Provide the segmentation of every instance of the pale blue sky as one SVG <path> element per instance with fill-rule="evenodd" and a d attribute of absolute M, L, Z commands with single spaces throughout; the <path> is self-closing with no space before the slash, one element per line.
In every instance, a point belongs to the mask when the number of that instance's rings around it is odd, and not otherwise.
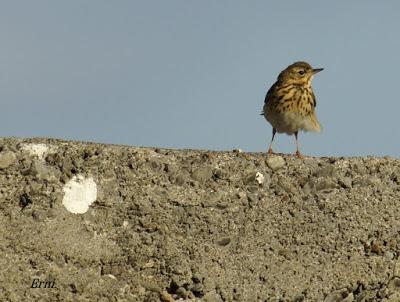
<path fill-rule="evenodd" d="M 271 138 L 271 127 L 260 114 L 266 92 L 282 69 L 297 60 L 306 60 L 314 66 L 326 68 L 314 80 L 314 89 L 318 100 L 317 113 L 324 128 L 323 134 L 300 133 L 301 150 L 304 154 L 317 156 L 342 155 L 400 155 L 400 144 L 398 130 L 400 106 L 399 86 L 400 52 L 400 1 L 294 1 L 186 0 L 110 1 L 94 0 L 38 1 L 1 1 L 0 6 L 0 68 L 1 136 L 42 136 L 138 146 L 227 150 L 238 148 L 247 151 L 265 151 Z M 277 135 L 274 147 L 276 151 L 292 153 L 295 149 L 293 136 Z"/>

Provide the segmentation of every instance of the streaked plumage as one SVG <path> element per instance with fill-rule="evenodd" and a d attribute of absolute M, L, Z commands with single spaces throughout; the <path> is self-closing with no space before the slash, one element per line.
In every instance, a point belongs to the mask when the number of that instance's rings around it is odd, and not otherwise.
<path fill-rule="evenodd" d="M 315 114 L 316 100 L 311 84 L 314 74 L 324 69 L 313 69 L 307 62 L 296 62 L 285 69 L 280 73 L 277 80 L 268 91 L 265 100 L 262 114 L 273 127 L 273 136 L 268 151 L 270 155 L 272 152 L 272 143 L 276 132 L 290 135 L 294 134 L 296 139 L 296 155 L 301 158 L 301 154 L 298 147 L 297 135 L 299 130 L 319 132 L 321 130 L 321 126 Z"/>

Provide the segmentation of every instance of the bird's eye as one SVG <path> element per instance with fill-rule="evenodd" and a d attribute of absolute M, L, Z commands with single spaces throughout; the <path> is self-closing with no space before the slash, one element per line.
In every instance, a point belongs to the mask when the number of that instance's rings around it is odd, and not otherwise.
<path fill-rule="evenodd" d="M 297 72 L 301 75 L 304 75 L 305 73 L 305 71 L 303 70 L 301 70 Z"/>

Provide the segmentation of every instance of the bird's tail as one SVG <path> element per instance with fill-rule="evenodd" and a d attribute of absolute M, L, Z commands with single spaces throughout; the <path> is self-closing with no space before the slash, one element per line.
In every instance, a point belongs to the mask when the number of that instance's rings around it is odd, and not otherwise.
<path fill-rule="evenodd" d="M 310 130 L 316 132 L 321 132 L 322 126 L 318 120 L 315 114 L 311 114 L 309 117 L 310 124 L 311 128 Z"/>

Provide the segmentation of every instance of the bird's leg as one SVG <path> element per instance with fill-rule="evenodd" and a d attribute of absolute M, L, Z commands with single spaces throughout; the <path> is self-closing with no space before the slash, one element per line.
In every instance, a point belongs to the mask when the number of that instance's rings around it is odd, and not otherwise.
<path fill-rule="evenodd" d="M 274 137 L 276 133 L 276 129 L 274 127 L 272 130 L 272 137 L 268 150 L 268 155 L 274 154 L 273 153 L 272 149 L 272 145 L 274 138 Z"/>
<path fill-rule="evenodd" d="M 304 158 L 302 154 L 301 154 L 299 150 L 298 135 L 298 131 L 297 131 L 293 134 L 295 135 L 296 147 L 296 151 L 295 155 L 299 158 Z"/>

